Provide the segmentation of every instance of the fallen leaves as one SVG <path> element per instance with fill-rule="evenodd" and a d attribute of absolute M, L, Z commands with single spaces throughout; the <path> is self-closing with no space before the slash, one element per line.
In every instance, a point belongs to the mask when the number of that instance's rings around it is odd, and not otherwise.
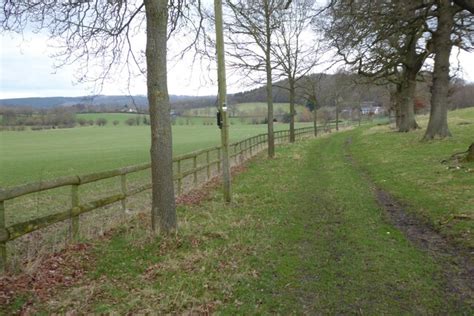
<path fill-rule="evenodd" d="M 17 276 L 11 275 L 7 275 L 0 277 L 0 305 L 5 306 L 11 304 L 15 298 L 21 295 L 30 295 L 39 300 L 46 300 L 54 295 L 59 287 L 70 287 L 80 282 L 85 273 L 87 267 L 94 260 L 89 251 L 90 244 L 80 243 L 69 246 L 60 252 L 48 255 L 45 259 L 41 261 L 38 267 L 33 273 L 27 274 L 22 274 Z M 29 305 L 27 301 L 25 307 Z"/>

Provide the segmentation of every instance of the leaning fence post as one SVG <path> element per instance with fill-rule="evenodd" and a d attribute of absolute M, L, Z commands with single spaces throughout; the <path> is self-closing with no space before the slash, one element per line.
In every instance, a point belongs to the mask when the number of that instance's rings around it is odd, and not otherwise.
<path fill-rule="evenodd" d="M 7 260 L 6 245 L 6 241 L 2 241 L 1 243 L 0 241 L 0 273 L 1 273 L 5 272 L 6 268 Z M 0 201 L 0 230 L 5 231 L 5 210 L 4 201 Z"/>
<path fill-rule="evenodd" d="M 121 177 L 121 189 L 122 193 L 124 196 L 123 200 L 121 202 L 122 207 L 123 211 L 126 211 L 126 207 L 127 191 L 128 191 L 127 189 L 126 174 L 122 174 Z"/>
<path fill-rule="evenodd" d="M 71 238 L 74 242 L 78 239 L 79 235 L 79 217 L 78 215 L 74 216 L 71 214 L 71 220 L 70 224 Z M 72 185 L 71 188 L 71 211 L 74 212 L 74 210 L 79 204 L 79 198 L 78 191 L 79 185 Z"/>

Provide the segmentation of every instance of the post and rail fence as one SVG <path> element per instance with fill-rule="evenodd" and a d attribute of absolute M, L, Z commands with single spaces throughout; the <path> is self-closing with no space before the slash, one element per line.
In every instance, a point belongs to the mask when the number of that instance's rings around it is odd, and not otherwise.
<path fill-rule="evenodd" d="M 121 208 L 124 212 L 127 207 L 127 198 L 152 188 L 152 184 L 148 183 L 129 189 L 127 183 L 127 175 L 150 169 L 150 162 L 106 171 L 73 176 L 66 176 L 54 179 L 46 180 L 5 188 L 0 188 L 0 273 L 6 270 L 7 254 L 6 243 L 25 235 L 57 223 L 69 220 L 69 239 L 75 242 L 79 237 L 79 219 L 80 215 L 121 201 Z M 30 194 L 67 186 L 71 187 L 70 196 L 70 207 L 63 211 L 13 224 L 7 226 L 5 218 L 6 208 L 5 202 Z M 191 189 L 208 181 L 213 177 L 212 170 L 216 170 L 220 175 L 222 158 L 220 146 L 217 146 L 173 157 L 174 179 L 177 195 L 181 195 L 185 190 L 183 184 L 185 178 L 193 176 L 190 182 Z M 240 164 L 245 160 L 257 154 L 266 148 L 268 134 L 261 134 L 230 144 L 229 156 L 234 166 Z M 98 199 L 81 203 L 79 193 L 79 189 L 81 185 L 92 183 L 120 176 L 120 193 L 111 195 Z M 314 135 L 314 127 L 307 127 L 295 129 L 295 136 L 297 140 Z M 274 131 L 276 145 L 286 143 L 289 139 L 289 130 Z M 198 178 L 199 171 L 205 174 L 204 180 L 199 183 Z M 318 133 L 327 127 L 322 126 L 318 128 Z"/>

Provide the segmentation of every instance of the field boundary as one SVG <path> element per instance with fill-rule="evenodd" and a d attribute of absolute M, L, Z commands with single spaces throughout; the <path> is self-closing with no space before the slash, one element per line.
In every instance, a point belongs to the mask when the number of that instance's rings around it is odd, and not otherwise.
<path fill-rule="evenodd" d="M 127 198 L 152 188 L 151 182 L 129 190 L 127 183 L 127 175 L 152 168 L 150 162 L 111 170 L 80 175 L 66 176 L 53 179 L 39 181 L 0 189 L 0 273 L 5 271 L 7 259 L 6 243 L 25 235 L 60 222 L 69 220 L 69 228 L 68 239 L 76 242 L 79 238 L 79 216 L 114 203 L 121 202 L 121 209 L 125 212 L 127 208 Z M 6 226 L 5 215 L 5 202 L 26 195 L 66 186 L 71 186 L 70 197 L 70 207 L 63 211 L 49 215 Z M 213 177 L 212 168 L 216 168 L 219 175 L 221 173 L 222 151 L 221 146 L 216 146 L 173 157 L 173 163 L 174 179 L 177 197 L 184 193 L 184 180 L 189 177 L 193 177 L 189 184 L 192 189 L 207 182 Z M 247 159 L 257 154 L 267 148 L 268 134 L 260 134 L 255 136 L 230 144 L 229 155 L 233 165 L 240 165 Z M 79 187 L 82 185 L 116 177 L 120 177 L 120 184 L 121 192 L 81 204 L 79 202 Z M 334 126 L 322 126 L 317 128 L 316 134 L 314 127 L 308 127 L 295 129 L 296 140 L 307 138 L 328 130 Z M 290 130 L 274 131 L 275 144 L 289 143 Z M 205 178 L 199 182 L 198 172 L 205 172 Z"/>

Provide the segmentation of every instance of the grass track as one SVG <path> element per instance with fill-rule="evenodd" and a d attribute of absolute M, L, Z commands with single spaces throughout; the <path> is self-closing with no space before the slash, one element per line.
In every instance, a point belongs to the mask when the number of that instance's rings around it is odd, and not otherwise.
<path fill-rule="evenodd" d="M 298 314 L 302 313 L 337 314 L 448 314 L 470 312 L 466 307 L 456 305 L 452 297 L 442 289 L 441 271 L 428 254 L 419 251 L 408 242 L 402 234 L 383 221 L 367 183 L 344 157 L 343 145 L 349 133 L 342 133 L 330 137 L 278 148 L 276 159 L 255 161 L 249 164 L 247 172 L 235 178 L 234 202 L 228 206 L 222 205 L 220 192 L 213 192 L 208 200 L 199 205 L 179 207 L 180 232 L 176 239 L 154 239 L 141 227 L 148 224 L 136 220 L 116 233 L 108 243 L 99 242 L 94 245 L 95 262 L 86 278 L 80 285 L 61 293 L 47 303 L 37 303 L 36 308 L 41 311 L 58 312 L 77 310 L 84 312 L 136 312 L 176 313 L 214 311 L 224 314 Z"/>
<path fill-rule="evenodd" d="M 474 140 L 474 108 L 449 112 L 449 126 L 453 136 L 446 139 L 427 142 L 420 142 L 425 130 L 401 134 L 390 130 L 388 126 L 379 126 L 368 129 L 359 130 L 354 136 L 351 151 L 358 162 L 370 175 L 378 186 L 390 192 L 398 199 L 409 204 L 408 210 L 414 212 L 418 217 L 455 242 L 469 248 L 474 249 L 473 226 L 474 210 L 474 162 L 455 163 L 455 161 L 441 162 L 448 159 L 452 154 L 465 151 Z M 423 126 L 427 126 L 427 117 L 419 117 L 419 123 Z M 457 216 L 466 217 L 465 219 L 455 218 Z"/>

